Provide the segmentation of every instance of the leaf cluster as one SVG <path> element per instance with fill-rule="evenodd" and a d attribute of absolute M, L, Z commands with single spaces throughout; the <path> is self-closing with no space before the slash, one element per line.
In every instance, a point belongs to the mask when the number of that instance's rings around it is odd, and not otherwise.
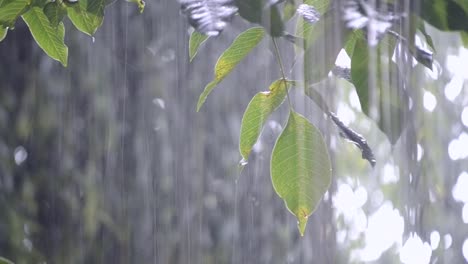
<path fill-rule="evenodd" d="M 78 30 L 90 36 L 94 35 L 103 22 L 105 9 L 109 3 L 107 0 L 0 0 L 0 41 L 6 37 L 8 30 L 13 30 L 18 19 L 22 19 L 28 27 L 35 41 L 48 56 L 55 60 L 59 61 L 63 66 L 67 66 L 68 60 L 68 48 L 64 41 L 65 31 L 63 20 L 67 17 Z M 142 13 L 145 3 L 141 0 L 130 0 L 130 2 L 135 2 Z"/>
<path fill-rule="evenodd" d="M 344 124 L 323 99 L 320 92 L 315 90 L 314 85 L 329 77 L 331 73 L 350 82 L 355 86 L 364 114 L 373 119 L 392 144 L 396 143 L 403 131 L 407 112 L 411 110 L 407 83 L 402 73 L 406 65 L 399 65 L 393 60 L 397 46 L 422 65 L 432 70 L 434 45 L 425 28 L 427 23 L 445 31 L 459 31 L 466 44 L 468 33 L 468 2 L 460 0 L 423 0 L 421 7 L 413 3 L 409 10 L 403 10 L 398 1 L 378 1 L 373 5 L 364 0 L 305 0 L 300 3 L 296 1 L 236 0 L 225 2 L 231 10 L 237 10 L 241 18 L 262 27 L 253 27 L 240 34 L 219 58 L 214 70 L 214 79 L 206 86 L 199 99 L 197 107 L 198 111 L 216 86 L 268 35 L 272 38 L 281 75 L 280 79 L 272 83 L 267 91 L 257 93 L 251 100 L 244 113 L 241 126 L 239 148 L 242 159 L 241 164 L 245 165 L 268 117 L 287 100 L 289 107 L 289 117 L 273 149 L 270 166 L 272 183 L 276 192 L 284 201 L 289 211 L 297 217 L 300 234 L 304 234 L 307 219 L 314 211 L 331 182 L 331 164 L 326 144 L 320 131 L 305 117 L 296 112 L 288 95 L 289 87 L 301 87 L 305 96 L 314 101 L 334 125 L 341 136 L 357 146 L 365 160 L 374 166 L 376 161 L 371 148 L 363 136 Z M 191 2 L 201 6 L 216 5 L 216 8 L 205 8 L 203 13 L 186 12 L 189 23 L 196 29 L 189 39 L 189 54 L 192 61 L 203 43 L 211 36 L 220 34 L 235 14 L 231 12 L 220 25 L 211 12 L 223 8 L 223 1 L 198 0 L 184 0 L 183 5 Z M 302 62 L 304 79 L 299 81 L 287 79 L 277 44 L 277 38 L 282 38 L 295 46 L 294 58 Z M 344 49 L 351 59 L 351 68 L 342 68 L 335 66 L 338 53 Z M 285 24 L 294 18 L 297 24 L 294 34 L 285 31 Z M 427 48 L 415 44 L 416 33 L 424 36 Z M 409 32 L 402 32 L 403 25 L 409 25 Z M 202 26 L 193 19 L 204 21 Z M 211 30 L 216 27 L 216 34 Z"/>

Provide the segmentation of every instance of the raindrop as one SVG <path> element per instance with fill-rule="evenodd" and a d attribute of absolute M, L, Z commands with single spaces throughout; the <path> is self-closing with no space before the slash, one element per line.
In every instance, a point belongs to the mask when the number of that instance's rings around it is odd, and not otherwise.
<path fill-rule="evenodd" d="M 95 43 L 95 37 L 93 36 L 91 37 L 92 43 Z"/>
<path fill-rule="evenodd" d="M 239 161 L 239 166 L 242 167 L 246 166 L 248 163 L 248 161 L 243 158 Z"/>
<path fill-rule="evenodd" d="M 15 162 L 18 166 L 19 165 L 24 162 L 27 158 L 28 154 L 26 150 L 23 146 L 18 146 L 14 151 L 14 156 Z"/>

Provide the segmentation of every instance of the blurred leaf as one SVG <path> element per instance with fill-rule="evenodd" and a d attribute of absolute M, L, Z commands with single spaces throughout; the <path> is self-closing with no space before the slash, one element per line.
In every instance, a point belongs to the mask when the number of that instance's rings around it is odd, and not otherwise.
<path fill-rule="evenodd" d="M 446 31 L 450 31 L 459 30 L 468 32 L 468 9 L 466 0 L 426 0 L 422 6 L 421 4 L 421 17 L 429 23 L 439 29 Z"/>
<path fill-rule="evenodd" d="M 104 17 L 105 0 L 79 0 L 78 4 L 74 4 L 67 7 L 68 16 L 77 29 L 86 34 L 90 35 L 90 36 L 94 35 L 98 28 L 102 25 Z"/>
<path fill-rule="evenodd" d="M 304 19 L 301 15 L 297 20 L 295 32 L 296 36 L 305 39 L 304 48 L 308 47 L 308 43 L 312 42 L 316 37 L 312 34 L 312 30 L 315 26 L 315 24 L 312 24 L 304 20 Z M 304 4 L 311 6 L 322 16 L 328 9 L 330 1 L 328 0 L 304 0 Z"/>
<path fill-rule="evenodd" d="M 304 45 L 305 49 L 304 54 L 304 77 L 307 84 L 316 83 L 327 77 L 330 71 L 334 68 L 337 57 L 348 37 L 350 31 L 342 27 L 340 21 L 337 16 L 340 15 L 335 11 L 326 12 L 310 31 Z M 329 32 L 335 32 L 332 34 Z"/>
<path fill-rule="evenodd" d="M 361 150 L 362 154 L 362 158 L 368 160 L 372 167 L 374 167 L 376 163 L 376 160 L 372 150 L 363 136 L 359 134 L 344 124 L 334 113 L 330 112 L 329 114 L 332 120 L 339 129 L 340 131 L 340 135 L 344 138 L 352 142 L 353 143 Z"/>
<path fill-rule="evenodd" d="M 242 120 L 240 132 L 240 141 L 239 146 L 240 152 L 244 160 L 247 161 L 252 148 L 257 141 L 261 133 L 263 126 L 268 118 L 283 102 L 286 96 L 286 85 L 293 85 L 294 81 L 285 81 L 281 79 L 276 81 L 271 84 L 268 91 L 260 92 L 255 95 L 250 102 L 245 111 Z"/>
<path fill-rule="evenodd" d="M 197 53 L 200 46 L 207 40 L 209 36 L 205 35 L 202 34 L 194 30 L 190 36 L 189 43 L 189 57 L 191 62 L 195 57 Z"/>
<path fill-rule="evenodd" d="M 425 38 L 426 42 L 431 48 L 434 51 L 436 51 L 435 46 L 433 42 L 433 41 L 432 37 L 428 34 L 425 28 L 425 25 L 423 21 L 420 21 L 418 29 L 422 33 Z"/>
<path fill-rule="evenodd" d="M 0 26 L 13 28 L 16 21 L 18 17 L 29 9 L 30 0 L 4 0 L 0 1 Z"/>
<path fill-rule="evenodd" d="M 465 48 L 468 48 L 468 32 L 460 32 L 460 37 L 461 35 L 462 42 Z"/>
<path fill-rule="evenodd" d="M 0 264 L 15 264 L 13 262 L 5 258 L 1 257 L 0 258 Z"/>
<path fill-rule="evenodd" d="M 218 35 L 226 26 L 232 17 L 239 9 L 233 4 L 233 0 L 179 0 L 182 12 L 186 14 L 189 22 L 196 30 L 205 35 L 214 36 Z"/>
<path fill-rule="evenodd" d="M 264 0 L 235 0 L 240 16 L 250 22 L 259 24 L 266 28 L 270 35 L 274 37 L 278 37 L 284 35 L 284 26 L 279 9 L 277 3 L 271 3 L 274 1 Z"/>
<path fill-rule="evenodd" d="M 308 218 L 315 210 L 331 182 L 331 163 L 327 148 L 323 138 L 319 130 L 310 123 L 307 119 L 291 110 L 286 127 L 278 138 L 274 147 L 271 160 L 271 175 L 273 186 L 277 194 L 284 200 L 288 210 L 296 216 L 298 220 L 298 227 L 302 236 L 304 233 Z"/>
<path fill-rule="evenodd" d="M 284 3 L 283 13 L 283 17 L 284 21 L 289 21 L 294 15 L 296 11 L 296 7 L 295 6 L 294 1 L 286 1 L 285 5 Z"/>
<path fill-rule="evenodd" d="M 4 40 L 3 39 L 6 37 L 8 30 L 8 28 L 3 28 L 5 27 L 0 26 L 0 42 Z"/>
<path fill-rule="evenodd" d="M 370 54 L 371 51 L 366 40 L 362 39 L 357 39 L 351 62 L 351 77 L 360 101 L 363 112 L 368 116 L 376 121 L 379 127 L 386 135 L 392 144 L 396 143 L 403 129 L 403 109 L 406 109 L 407 99 L 404 94 L 403 89 L 404 83 L 397 66 L 391 59 L 393 53 L 395 42 L 384 41 L 388 38 L 385 38 L 376 48 L 376 61 L 370 61 Z M 387 61 L 383 61 L 383 57 L 381 53 L 385 47 L 388 49 Z M 373 113 L 371 110 L 371 104 L 377 107 Z M 371 74 L 375 74 L 374 79 L 374 83 L 371 82 Z M 371 84 L 377 85 L 371 88 Z"/>
<path fill-rule="evenodd" d="M 63 19 L 66 14 L 66 9 L 57 1 L 53 2 L 50 2 L 45 5 L 43 11 L 49 20 L 51 25 L 55 27 L 57 27 L 59 24 Z"/>
<path fill-rule="evenodd" d="M 23 19 L 29 28 L 35 40 L 48 56 L 60 62 L 63 66 L 67 66 L 68 51 L 68 47 L 64 43 L 64 38 L 65 30 L 64 26 L 61 21 L 57 27 L 51 26 L 50 22 L 40 7 L 32 7 L 29 11 L 22 15 Z"/>
<path fill-rule="evenodd" d="M 235 68 L 239 62 L 243 60 L 258 44 L 262 40 L 264 36 L 265 31 L 260 27 L 254 27 L 247 30 L 240 34 L 226 50 L 222 53 L 217 62 L 215 66 L 215 76 L 214 80 L 207 85 L 202 93 L 199 98 L 197 106 L 197 111 L 199 111 L 208 96 L 217 84 L 218 84 Z"/>
<path fill-rule="evenodd" d="M 395 6 L 389 3 L 381 4 L 382 1 L 377 1 L 375 6 L 361 0 L 349 0 L 344 3 L 343 12 L 343 19 L 349 29 L 363 29 L 366 33 L 369 45 L 375 46 L 384 35 L 392 26 L 392 25 L 403 17 L 403 12 L 397 12 Z"/>
<path fill-rule="evenodd" d="M 145 5 L 146 5 L 145 1 L 141 0 L 126 0 L 129 2 L 136 3 L 138 7 L 140 13 L 143 13 L 144 11 Z"/>

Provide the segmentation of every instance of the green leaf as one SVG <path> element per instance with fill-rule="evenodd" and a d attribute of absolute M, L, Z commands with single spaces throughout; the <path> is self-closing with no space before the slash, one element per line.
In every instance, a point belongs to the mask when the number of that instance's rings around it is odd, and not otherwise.
<path fill-rule="evenodd" d="M 13 262 L 5 258 L 1 257 L 0 258 L 0 264 L 15 264 Z"/>
<path fill-rule="evenodd" d="M 129 2 L 136 3 L 138 7 L 140 13 L 143 13 L 144 11 L 144 10 L 146 3 L 142 0 L 126 0 Z"/>
<path fill-rule="evenodd" d="M 462 42 L 465 48 L 468 48 L 468 32 L 460 32 L 460 37 L 461 35 Z"/>
<path fill-rule="evenodd" d="M 78 3 L 67 7 L 68 12 L 68 16 L 77 29 L 91 36 L 94 35 L 98 28 L 102 25 L 104 17 L 105 0 L 79 0 Z"/>
<path fill-rule="evenodd" d="M 29 28 L 35 40 L 48 56 L 60 62 L 63 66 L 67 66 L 68 51 L 68 47 L 65 45 L 64 40 L 65 28 L 61 21 L 57 27 L 52 27 L 48 19 L 41 8 L 37 7 L 33 7 L 26 13 L 22 15 L 23 19 Z"/>
<path fill-rule="evenodd" d="M 16 21 L 18 17 L 29 9 L 29 0 L 0 0 L 0 26 L 13 28 Z"/>
<path fill-rule="evenodd" d="M 397 66 L 391 59 L 395 45 L 395 41 L 391 41 L 387 38 L 384 38 L 377 47 L 376 51 L 376 61 L 371 61 L 370 56 L 371 51 L 365 39 L 357 39 L 354 50 L 351 62 L 351 77 L 360 101 L 363 112 L 371 118 L 375 120 L 379 127 L 386 135 L 392 144 L 396 143 L 403 129 L 403 121 L 404 113 L 403 109 L 407 109 L 407 98 L 404 94 L 403 89 L 403 78 L 400 74 Z M 382 55 L 384 48 L 388 48 L 388 55 L 385 62 Z M 375 83 L 371 82 L 370 74 L 375 77 Z M 371 110 L 371 105 L 376 107 Z M 371 86 L 372 83 L 375 87 Z"/>
<path fill-rule="evenodd" d="M 299 230 L 302 236 L 304 233 L 308 218 L 316 209 L 322 197 L 329 187 L 331 182 L 331 163 L 327 148 L 323 138 L 319 130 L 310 123 L 307 119 L 291 110 L 286 127 L 278 138 L 274 147 L 271 160 L 271 175 L 273 186 L 276 192 L 284 201 L 289 211 L 297 217 Z"/>
<path fill-rule="evenodd" d="M 66 10 L 62 4 L 61 4 L 57 1 L 53 2 L 50 2 L 45 5 L 43 11 L 49 20 L 51 25 L 56 28 L 63 19 L 66 14 Z"/>
<path fill-rule="evenodd" d="M 193 31 L 190 37 L 189 42 L 189 57 L 191 62 L 195 57 L 197 53 L 199 48 L 209 37 L 209 36 L 202 34 L 196 31 Z"/>
<path fill-rule="evenodd" d="M 238 8 L 238 14 L 245 19 L 250 22 L 259 24 L 266 28 L 270 35 L 276 37 L 284 35 L 284 26 L 279 9 L 277 4 L 271 4 L 272 1 L 264 0 L 235 0 L 236 5 Z"/>
<path fill-rule="evenodd" d="M 260 92 L 255 95 L 250 102 L 245 111 L 242 119 L 240 133 L 240 141 L 239 146 L 240 152 L 244 160 L 247 161 L 252 148 L 257 141 L 260 135 L 264 125 L 269 116 L 283 103 L 286 96 L 286 85 L 294 85 L 295 82 L 291 81 L 286 81 L 282 80 L 277 80 L 271 84 L 268 91 Z"/>
<path fill-rule="evenodd" d="M 230 47 L 227 48 L 219 58 L 215 66 L 215 76 L 214 80 L 207 85 L 202 93 L 199 98 L 197 106 L 197 110 L 198 112 L 206 100 L 207 96 L 211 93 L 215 86 L 221 82 L 237 65 L 243 59 L 250 53 L 253 48 L 257 46 L 259 42 L 263 39 L 265 31 L 260 27 L 255 27 L 247 30 L 240 34 L 233 42 Z"/>
<path fill-rule="evenodd" d="M 0 26 L 0 42 L 4 40 L 3 39 L 6 37 L 8 29 L 9 28 L 3 28 L 5 27 Z"/>
<path fill-rule="evenodd" d="M 449 31 L 459 30 L 468 32 L 468 4 L 466 0 L 426 0 L 421 7 L 421 17 L 434 26 L 440 30 Z"/>

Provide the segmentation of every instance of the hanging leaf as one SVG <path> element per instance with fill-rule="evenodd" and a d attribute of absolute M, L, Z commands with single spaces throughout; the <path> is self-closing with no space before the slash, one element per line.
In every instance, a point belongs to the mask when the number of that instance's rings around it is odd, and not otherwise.
<path fill-rule="evenodd" d="M 203 34 L 210 36 L 217 36 L 226 26 L 234 14 L 237 12 L 238 8 L 233 3 L 234 0 L 179 0 L 182 12 L 187 15 L 189 23 L 198 31 Z"/>
<path fill-rule="evenodd" d="M 44 51 L 48 56 L 60 62 L 63 66 L 67 66 L 68 51 L 68 47 L 65 45 L 64 40 L 65 28 L 61 21 L 57 27 L 51 26 L 49 20 L 43 12 L 42 8 L 38 7 L 32 7 L 29 11 L 22 15 L 23 19 L 29 28 L 33 37 L 38 44 Z"/>
<path fill-rule="evenodd" d="M 215 76 L 214 80 L 207 85 L 202 93 L 199 98 L 197 106 L 197 111 L 199 111 L 208 96 L 211 92 L 237 65 L 241 61 L 257 46 L 259 42 L 263 39 L 265 32 L 262 28 L 258 27 L 254 27 L 247 30 L 240 34 L 226 50 L 222 53 L 217 62 L 215 66 Z"/>
<path fill-rule="evenodd" d="M 259 24 L 266 28 L 267 31 L 271 36 L 276 37 L 282 36 L 284 33 L 284 26 L 278 6 L 279 1 L 263 0 L 235 0 L 235 5 L 239 8 L 239 12 L 240 16 L 250 22 Z"/>
<path fill-rule="evenodd" d="M 209 37 L 210 36 L 204 35 L 196 31 L 193 31 L 191 35 L 190 34 L 189 45 L 189 57 L 191 62 L 195 57 L 197 53 L 199 48 Z"/>
<path fill-rule="evenodd" d="M 307 119 L 291 110 L 286 127 L 278 138 L 274 147 L 271 160 L 271 175 L 273 186 L 276 192 L 285 202 L 286 206 L 290 212 L 296 216 L 300 233 L 304 235 L 305 230 L 308 218 L 316 209 L 322 197 L 329 187 L 331 180 L 331 163 L 327 148 L 323 138 L 319 130 L 310 123 Z"/>
<path fill-rule="evenodd" d="M 99 27 L 102 25 L 104 17 L 105 0 L 79 0 L 77 4 L 72 4 L 67 7 L 68 16 L 76 28 L 82 32 L 91 36 L 93 36 Z"/>
<path fill-rule="evenodd" d="M 391 59 L 393 53 L 395 42 L 384 40 L 376 46 L 376 61 L 370 61 L 370 54 L 371 50 L 366 40 L 358 39 L 356 42 L 351 62 L 351 77 L 360 101 L 363 112 L 376 121 L 379 127 L 386 135 L 392 144 L 396 143 L 403 129 L 404 119 L 404 109 L 407 109 L 408 103 L 408 99 L 404 91 L 405 84 L 397 66 Z M 384 62 L 382 53 L 386 47 L 389 53 Z M 371 82 L 371 73 L 375 81 Z"/>
<path fill-rule="evenodd" d="M 361 150 L 362 154 L 362 158 L 368 160 L 372 167 L 374 167 L 376 163 L 376 160 L 372 150 L 363 136 L 362 136 L 350 128 L 345 125 L 334 113 L 330 112 L 329 115 L 334 123 L 338 127 L 340 131 L 340 135 L 344 138 L 352 142 L 353 143 Z"/>
<path fill-rule="evenodd" d="M 0 1 L 0 26 L 13 28 L 17 18 L 29 9 L 29 0 L 2 0 L 4 1 Z"/>
<path fill-rule="evenodd" d="M 286 96 L 286 85 L 294 85 L 294 81 L 285 81 L 281 79 L 276 81 L 271 84 L 268 91 L 257 93 L 251 100 L 244 113 L 241 124 L 239 149 L 244 161 L 247 161 L 252 148 L 257 141 L 260 135 L 264 125 L 269 116 L 282 104 Z"/>
<path fill-rule="evenodd" d="M 50 2 L 45 5 L 43 11 L 50 23 L 53 27 L 57 27 L 59 24 L 63 19 L 66 14 L 66 9 L 57 1 L 53 2 Z"/>

